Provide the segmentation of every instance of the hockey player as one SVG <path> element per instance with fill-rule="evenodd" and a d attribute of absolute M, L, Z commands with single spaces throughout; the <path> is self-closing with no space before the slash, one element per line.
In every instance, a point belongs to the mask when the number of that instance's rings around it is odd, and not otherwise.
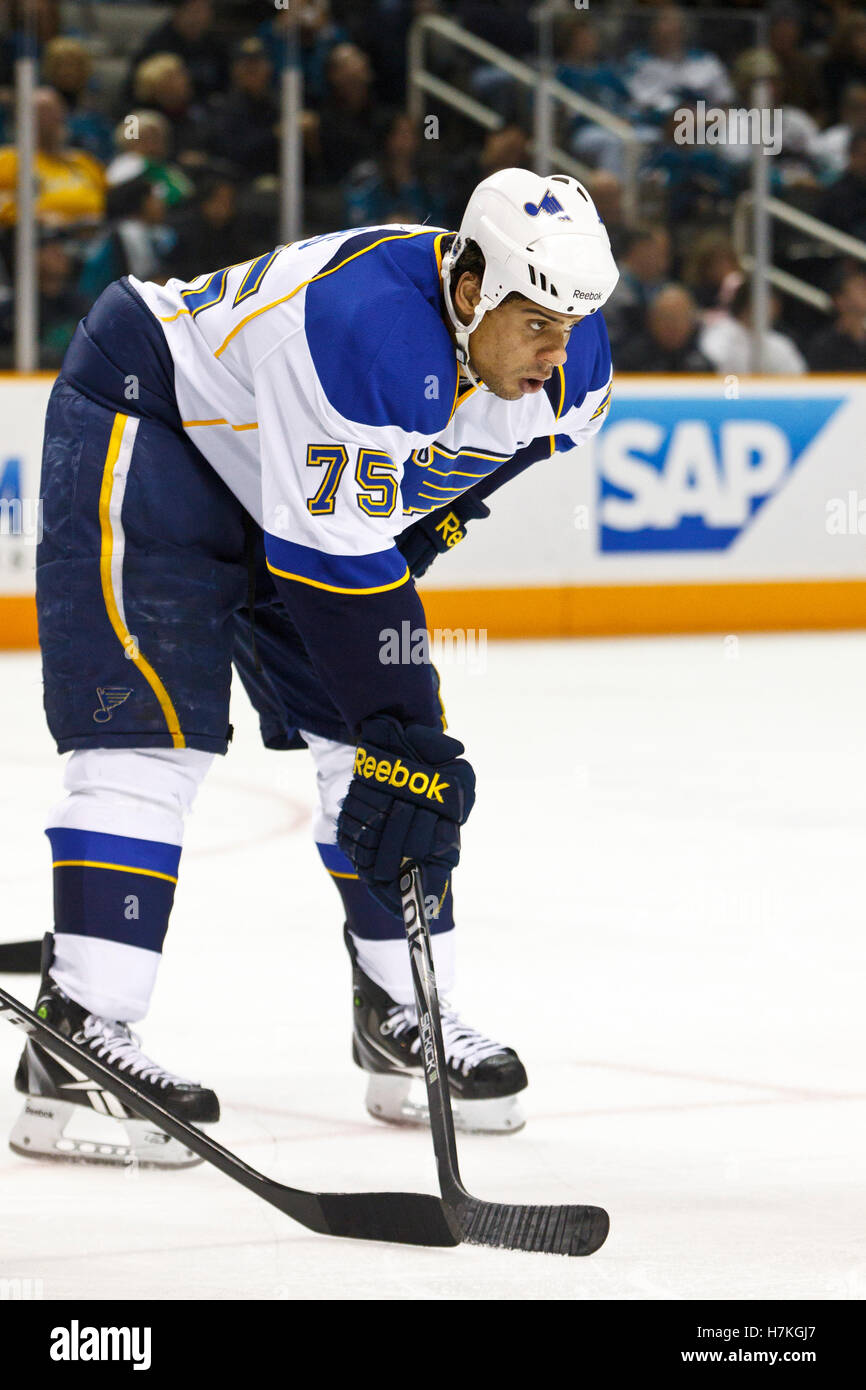
<path fill-rule="evenodd" d="M 233 661 L 257 710 L 267 746 L 311 749 L 320 793 L 314 828 L 319 852 L 342 897 L 353 975 L 354 1059 L 369 1075 L 370 1113 L 395 1121 L 424 1118 L 409 1096 L 410 1081 L 421 1074 L 419 1040 L 396 883 L 404 856 L 422 865 L 441 992 L 448 998 L 455 982 L 451 877 L 474 796 L 474 773 L 446 726 L 430 661 L 393 665 L 381 661 L 383 633 L 425 630 L 424 612 L 412 578 L 465 533 L 466 521 L 488 514 L 484 497 L 530 462 L 588 439 L 600 426 L 610 398 L 611 362 L 601 308 L 618 279 L 605 230 L 585 189 L 573 179 L 509 168 L 483 181 L 471 196 L 459 231 L 393 225 L 340 232 L 278 248 L 247 262 L 161 286 L 126 277 L 106 290 L 76 331 L 48 405 L 43 462 L 44 535 L 38 555 L 37 592 L 47 718 L 60 753 L 69 753 L 62 800 L 47 825 L 54 861 L 55 933 L 46 937 L 38 1012 L 179 1113 L 200 1124 L 219 1117 L 216 1094 L 148 1059 L 130 1026 L 147 1013 L 177 880 L 185 815 L 214 756 L 227 750 L 229 691 Z M 193 1156 L 28 1040 L 15 1082 L 28 1099 L 10 1142 L 21 1153 L 181 1166 Z M 523 1123 L 516 1098 L 528 1082 L 517 1053 L 466 1023 L 446 1004 L 443 1027 L 457 1120 L 464 1128 L 507 1132 Z M 74 1133 L 84 1105 L 119 1122 L 113 1141 L 97 1143 Z"/>

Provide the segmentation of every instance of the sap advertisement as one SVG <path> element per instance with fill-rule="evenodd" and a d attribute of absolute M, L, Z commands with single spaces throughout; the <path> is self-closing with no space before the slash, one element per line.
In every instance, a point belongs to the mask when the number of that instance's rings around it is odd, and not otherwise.
<path fill-rule="evenodd" d="M 727 551 L 743 538 L 763 508 L 780 495 L 844 401 L 840 396 L 814 398 L 764 397 L 732 403 L 709 396 L 673 399 L 624 399 L 613 407 L 598 450 L 598 539 L 601 552 L 691 551 Z"/>
<path fill-rule="evenodd" d="M 703 377 L 624 377 L 615 379 L 611 408 L 601 431 L 588 445 L 539 464 L 491 499 L 492 517 L 469 532 L 474 541 L 461 546 L 430 577 L 431 586 L 546 584 L 575 585 L 866 578 L 866 381 L 849 377 L 727 379 Z"/>
<path fill-rule="evenodd" d="M 29 379 L 0 374 L 0 555 L 0 594 L 25 594 L 33 591 L 36 547 L 41 534 L 42 520 L 39 483 L 44 415 L 54 376 L 40 374 Z"/>

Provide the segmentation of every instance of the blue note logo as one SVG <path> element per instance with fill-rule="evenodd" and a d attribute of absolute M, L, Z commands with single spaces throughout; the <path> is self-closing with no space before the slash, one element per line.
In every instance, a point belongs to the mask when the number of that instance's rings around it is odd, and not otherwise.
<path fill-rule="evenodd" d="M 526 202 L 523 209 L 532 217 L 537 217 L 542 211 L 551 215 L 562 214 L 559 220 L 572 220 L 570 216 L 564 213 L 563 206 L 551 191 L 547 190 L 538 204 Z"/>
<path fill-rule="evenodd" d="M 126 701 L 133 693 L 132 688 L 116 687 L 99 687 L 96 691 L 100 707 L 92 713 L 94 721 L 104 723 L 110 720 L 115 709 Z"/>
<path fill-rule="evenodd" d="M 618 399 L 613 402 L 607 425 L 599 438 L 598 505 L 600 551 L 611 552 L 727 550 L 745 533 L 766 503 L 784 487 L 803 455 L 816 441 L 843 402 L 841 397 L 780 396 L 731 401 L 716 396 L 673 399 Z"/>

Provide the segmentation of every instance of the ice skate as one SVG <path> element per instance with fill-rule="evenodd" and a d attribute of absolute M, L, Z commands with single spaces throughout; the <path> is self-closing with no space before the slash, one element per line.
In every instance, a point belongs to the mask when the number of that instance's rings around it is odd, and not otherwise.
<path fill-rule="evenodd" d="M 201 1159 L 147 1120 L 136 1117 L 120 1100 L 38 1043 L 27 1040 L 15 1076 L 15 1088 L 28 1097 L 9 1138 L 10 1149 L 22 1156 L 122 1166 L 181 1168 L 200 1163 Z M 217 1122 L 220 1104 L 214 1092 L 169 1072 L 142 1053 L 138 1037 L 124 1023 L 97 1017 L 67 997 L 46 971 L 36 1005 L 37 1014 L 78 1045 L 83 1046 L 121 1076 L 142 1086 L 149 1096 L 177 1116 L 196 1124 Z"/>
<path fill-rule="evenodd" d="M 422 1125 L 429 1121 L 415 1008 L 398 1004 L 360 968 L 347 930 L 344 936 L 353 962 L 353 1060 L 369 1075 L 365 1107 L 374 1118 L 395 1124 Z M 440 1001 L 443 1033 L 455 1128 L 464 1132 L 487 1133 L 514 1133 L 523 1127 L 526 1120 L 517 1097 L 528 1085 L 526 1073 L 517 1053 L 466 1024 L 445 1001 Z"/>

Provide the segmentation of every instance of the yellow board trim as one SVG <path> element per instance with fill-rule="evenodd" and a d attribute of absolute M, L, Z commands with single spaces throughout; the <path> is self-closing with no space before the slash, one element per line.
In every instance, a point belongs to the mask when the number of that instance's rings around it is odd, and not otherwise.
<path fill-rule="evenodd" d="M 74 860 L 53 861 L 53 867 L 80 866 L 97 868 L 145 875 L 165 880 L 175 884 L 179 881 L 176 877 L 162 872 L 125 865 L 121 865 L 98 861 Z"/>
<path fill-rule="evenodd" d="M 175 748 L 184 748 L 186 744 L 174 706 L 158 674 L 142 655 L 120 616 L 112 586 L 111 567 L 113 552 L 113 536 L 110 517 L 110 504 L 114 481 L 113 472 L 119 456 L 124 430 L 130 417 L 118 412 L 115 416 L 104 467 L 98 507 L 101 536 L 100 573 L 103 596 L 111 626 L 129 658 L 146 679 L 158 701 Z"/>
<path fill-rule="evenodd" d="M 332 585 L 297 574 L 281 570 L 267 562 L 267 568 L 273 574 L 331 592 L 355 595 L 364 595 L 389 591 L 402 586 L 409 579 L 409 570 L 407 566 L 403 575 L 400 579 L 385 585 L 366 588 L 350 588 Z"/>
<path fill-rule="evenodd" d="M 354 873 L 335 871 L 329 869 L 328 872 L 332 877 L 339 878 L 357 880 L 360 876 L 356 873 Z"/>
<path fill-rule="evenodd" d="M 446 629 L 462 626 L 485 629 L 491 639 L 510 639 L 745 632 L 750 631 L 866 630 L 866 579 L 750 582 L 732 582 L 536 587 L 532 588 L 438 589 L 421 587 L 428 627 Z M 38 648 L 35 598 L 31 595 L 0 595 L 0 649 L 22 650 Z M 419 508 L 411 508 L 411 514 L 430 514 Z"/>
<path fill-rule="evenodd" d="M 422 580 L 419 585 L 428 628 L 454 629 L 458 627 L 484 629 L 490 639 L 557 638 L 711 633 L 732 634 L 748 632 L 804 630 L 846 630 L 866 628 L 866 580 L 819 580 L 571 586 L 500 589 L 451 589 L 425 588 Z"/>

